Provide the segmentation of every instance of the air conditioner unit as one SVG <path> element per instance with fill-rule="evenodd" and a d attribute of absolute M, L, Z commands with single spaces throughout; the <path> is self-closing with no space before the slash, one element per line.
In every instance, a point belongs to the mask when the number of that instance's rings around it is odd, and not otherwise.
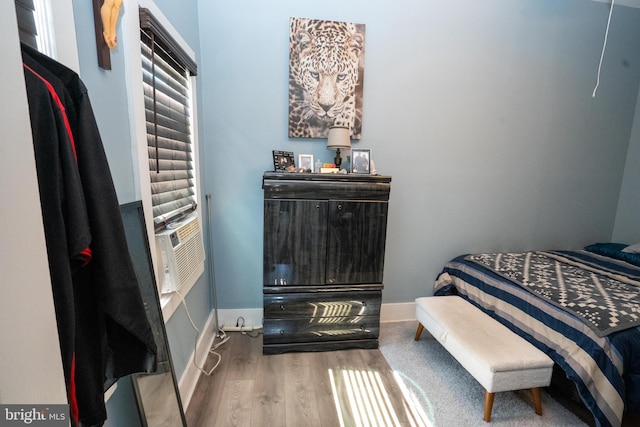
<path fill-rule="evenodd" d="M 196 211 L 181 221 L 171 224 L 164 230 L 156 234 L 156 248 L 159 253 L 161 262 L 161 272 L 160 277 L 162 294 L 178 291 L 186 284 L 195 282 L 204 271 L 205 253 L 204 249 L 202 231 Z"/>

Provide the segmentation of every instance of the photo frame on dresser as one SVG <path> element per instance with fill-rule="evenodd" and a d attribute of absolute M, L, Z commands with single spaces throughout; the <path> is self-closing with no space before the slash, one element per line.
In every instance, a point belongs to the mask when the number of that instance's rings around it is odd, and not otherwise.
<path fill-rule="evenodd" d="M 314 171 L 314 156 L 310 154 L 299 154 L 298 157 L 298 167 L 303 169 L 306 172 L 320 172 L 318 171 Z"/>
<path fill-rule="evenodd" d="M 290 170 L 295 168 L 295 164 L 294 153 L 289 151 L 273 150 L 274 171 L 279 172 Z"/>
<path fill-rule="evenodd" d="M 355 174 L 370 174 L 371 168 L 371 149 L 359 149 L 353 148 L 351 156 L 351 172 Z"/>

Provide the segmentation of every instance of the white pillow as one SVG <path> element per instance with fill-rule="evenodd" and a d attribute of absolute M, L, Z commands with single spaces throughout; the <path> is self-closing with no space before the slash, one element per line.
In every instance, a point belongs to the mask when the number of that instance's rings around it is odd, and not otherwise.
<path fill-rule="evenodd" d="M 640 243 L 639 243 L 625 247 L 622 251 L 622 252 L 633 253 L 640 253 Z"/>

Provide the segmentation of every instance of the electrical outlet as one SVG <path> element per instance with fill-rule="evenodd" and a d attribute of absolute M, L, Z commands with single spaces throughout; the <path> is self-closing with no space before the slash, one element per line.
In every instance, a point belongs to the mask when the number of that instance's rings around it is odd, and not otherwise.
<path fill-rule="evenodd" d="M 223 331 L 228 332 L 249 332 L 253 331 L 257 329 L 261 329 L 261 327 L 255 327 L 251 325 L 236 326 L 228 325 L 223 324 L 221 328 Z"/>

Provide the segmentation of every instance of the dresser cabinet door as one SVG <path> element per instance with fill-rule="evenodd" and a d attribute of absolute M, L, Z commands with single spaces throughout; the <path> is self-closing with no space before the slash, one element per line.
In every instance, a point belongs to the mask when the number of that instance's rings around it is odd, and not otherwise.
<path fill-rule="evenodd" d="M 319 285 L 325 284 L 325 269 L 327 233 L 327 214 L 328 202 L 312 200 L 264 200 L 264 243 L 263 272 L 264 286 Z"/>
<path fill-rule="evenodd" d="M 383 274 L 388 202 L 372 201 L 329 201 L 329 227 L 326 274 L 327 284 L 356 284 L 361 283 L 378 284 L 383 282 Z"/>

